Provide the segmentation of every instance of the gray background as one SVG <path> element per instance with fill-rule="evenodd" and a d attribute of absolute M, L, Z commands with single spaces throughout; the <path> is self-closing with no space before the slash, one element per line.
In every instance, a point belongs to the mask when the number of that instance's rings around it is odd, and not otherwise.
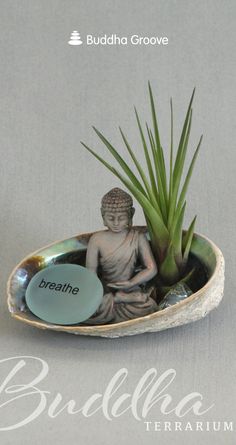
<path fill-rule="evenodd" d="M 207 405 L 214 403 L 214 407 L 202 420 L 234 420 L 235 410 L 235 192 L 234 184 L 235 154 L 235 111 L 233 106 L 235 97 L 235 34 L 234 27 L 236 8 L 234 1 L 172 1 L 164 0 L 108 1 L 55 0 L 27 1 L 1 0 L 1 44 L 0 84 L 1 158 L 1 311 L 0 316 L 1 358 L 19 355 L 35 355 L 47 361 L 50 367 L 50 374 L 41 386 L 50 391 L 49 401 L 60 391 L 65 402 L 73 398 L 81 405 L 92 393 L 103 390 L 113 374 L 124 365 L 129 369 L 129 378 L 124 388 L 131 393 L 144 371 L 155 366 L 160 374 L 168 368 L 176 368 L 177 377 L 170 391 L 176 402 L 191 391 L 201 391 Z M 119 182 L 80 146 L 80 139 L 92 145 L 101 153 L 106 152 L 93 133 L 90 125 L 95 125 L 109 137 L 126 157 L 117 129 L 120 124 L 135 146 L 137 154 L 141 149 L 133 112 L 134 103 L 144 119 L 149 118 L 147 91 L 148 78 L 152 84 L 158 102 L 161 136 L 167 151 L 169 142 L 169 97 L 173 96 L 175 111 L 175 135 L 177 140 L 185 111 L 193 86 L 197 87 L 191 143 L 192 151 L 201 133 L 204 139 L 189 192 L 186 225 L 197 214 L 197 231 L 211 238 L 223 251 L 226 261 L 225 297 L 219 308 L 202 321 L 165 332 L 115 340 L 88 338 L 37 330 L 11 319 L 6 308 L 5 291 L 7 278 L 14 265 L 30 252 L 58 239 L 62 239 L 84 231 L 92 231 L 102 227 L 99 209 L 101 196 Z M 121 439 L 130 444 L 152 443 L 181 444 L 183 440 L 190 444 L 235 444 L 235 433 L 147 433 L 142 422 L 137 422 L 129 413 L 109 423 L 100 413 L 88 419 L 63 413 L 52 421 L 45 413 L 34 422 L 16 431 L 1 433 L 1 443 L 39 444 L 43 443 L 120 443 Z M 86 34 L 167 35 L 170 45 L 162 47 L 142 46 L 113 47 L 70 47 L 67 42 L 73 29 L 78 29 L 83 39 Z M 31 402 L 26 400 L 22 406 L 15 405 L 1 413 L 1 425 L 7 424 L 9 415 L 15 419 L 30 412 Z M 177 420 L 173 415 L 163 419 L 157 406 L 155 420 Z M 143 223 L 142 211 L 137 207 L 135 223 Z M 196 421 L 191 414 L 187 420 Z M 5 371 L 1 367 L 1 380 Z M 25 370 L 27 380 L 30 372 Z"/>

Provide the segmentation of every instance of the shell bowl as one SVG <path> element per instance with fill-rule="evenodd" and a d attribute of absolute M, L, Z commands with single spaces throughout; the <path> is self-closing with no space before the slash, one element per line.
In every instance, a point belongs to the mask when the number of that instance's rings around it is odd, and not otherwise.
<path fill-rule="evenodd" d="M 81 234 L 68 239 L 56 242 L 37 251 L 29 255 L 18 264 L 12 272 L 7 283 L 7 300 L 8 308 L 13 318 L 38 328 L 59 331 L 81 335 L 108 337 L 112 338 L 138 334 L 146 332 L 155 332 L 174 327 L 195 321 L 204 317 L 212 310 L 218 306 L 223 296 L 224 282 L 224 258 L 219 248 L 210 240 L 204 236 L 195 233 L 193 240 L 191 251 L 202 263 L 208 272 L 209 279 L 203 287 L 184 300 L 172 306 L 146 316 L 122 322 L 111 324 L 92 326 L 79 325 L 65 326 L 47 323 L 33 315 L 26 307 L 24 298 L 26 289 L 32 277 L 40 270 L 53 264 L 71 263 L 84 265 L 85 263 L 87 245 L 90 237 L 94 232 L 93 233 Z M 140 230 L 146 231 L 145 227 L 139 227 Z"/>

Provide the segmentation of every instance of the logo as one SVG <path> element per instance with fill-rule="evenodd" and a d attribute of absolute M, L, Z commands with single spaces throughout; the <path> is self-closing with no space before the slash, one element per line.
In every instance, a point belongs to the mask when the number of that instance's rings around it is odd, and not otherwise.
<path fill-rule="evenodd" d="M 169 44 L 169 40 L 167 36 L 163 35 L 140 35 L 136 34 L 130 35 L 122 35 L 112 34 L 94 35 L 88 34 L 84 37 L 85 45 L 90 46 L 143 46 L 154 46 L 158 47 L 165 46 Z M 78 31 L 74 30 L 71 34 L 68 44 L 75 46 L 83 44 L 83 42 Z"/>
<path fill-rule="evenodd" d="M 78 31 L 74 30 L 71 34 L 70 39 L 68 42 L 68 44 L 75 46 L 77 45 L 81 45 L 83 43 L 81 39 L 80 34 Z"/>

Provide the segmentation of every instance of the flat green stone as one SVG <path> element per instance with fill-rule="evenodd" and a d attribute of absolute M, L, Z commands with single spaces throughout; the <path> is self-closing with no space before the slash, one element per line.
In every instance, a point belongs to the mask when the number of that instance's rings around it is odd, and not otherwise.
<path fill-rule="evenodd" d="M 32 313 L 41 319 L 50 323 L 64 325 L 77 324 L 86 320 L 95 313 L 102 301 L 103 293 L 103 286 L 96 274 L 81 266 L 72 264 L 55 265 L 45 268 L 33 276 L 26 290 L 26 304 Z"/>

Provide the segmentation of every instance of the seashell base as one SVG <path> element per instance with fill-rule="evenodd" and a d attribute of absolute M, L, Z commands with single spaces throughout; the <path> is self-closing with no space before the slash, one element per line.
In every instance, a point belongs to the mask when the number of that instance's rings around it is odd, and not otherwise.
<path fill-rule="evenodd" d="M 111 324 L 92 326 L 84 326 L 80 325 L 66 326 L 51 324 L 43 321 L 36 317 L 26 308 L 24 298 L 26 289 L 32 277 L 40 270 L 52 264 L 72 263 L 77 264 L 84 264 L 88 240 L 93 233 L 83 234 L 58 242 L 39 250 L 25 258 L 13 271 L 10 276 L 7 285 L 7 297 L 8 309 L 13 317 L 23 322 L 41 329 L 48 329 L 81 335 L 99 336 L 103 337 L 112 338 L 139 334 L 147 332 L 155 332 L 193 322 L 204 317 L 212 310 L 218 306 L 223 296 L 224 282 L 224 258 L 219 248 L 210 240 L 203 235 L 195 234 L 194 235 L 191 251 L 203 264 L 208 272 L 209 279 L 203 287 L 184 300 L 174 305 L 167 308 L 143 317 L 117 323 Z M 143 227 L 141 229 L 145 232 L 147 228 Z"/>

